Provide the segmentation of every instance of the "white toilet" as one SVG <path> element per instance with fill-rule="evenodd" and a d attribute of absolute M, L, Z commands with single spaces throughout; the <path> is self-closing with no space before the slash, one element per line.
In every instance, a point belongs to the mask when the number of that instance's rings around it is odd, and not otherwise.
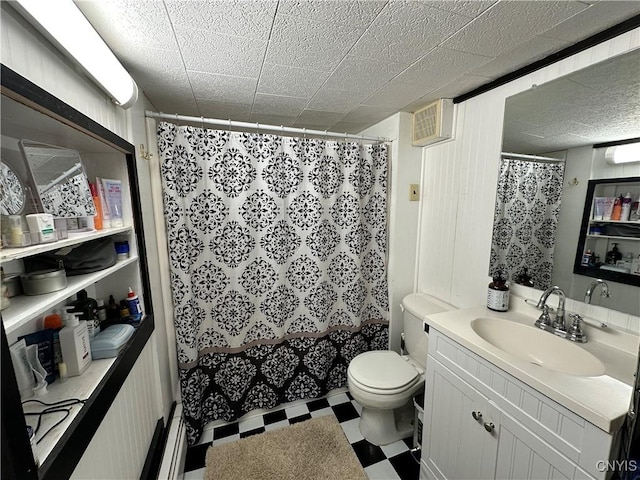
<path fill-rule="evenodd" d="M 354 398 L 363 408 L 360 419 L 360 430 L 366 440 L 375 445 L 385 445 L 410 436 L 413 432 L 413 410 L 412 399 L 424 386 L 428 341 L 428 336 L 424 329 L 422 318 L 427 315 L 452 310 L 454 307 L 425 294 L 415 293 L 406 296 L 402 303 L 404 327 L 405 348 L 409 355 L 400 355 L 394 351 L 372 351 L 363 353 L 355 357 L 350 363 L 347 374 L 349 391 Z"/>

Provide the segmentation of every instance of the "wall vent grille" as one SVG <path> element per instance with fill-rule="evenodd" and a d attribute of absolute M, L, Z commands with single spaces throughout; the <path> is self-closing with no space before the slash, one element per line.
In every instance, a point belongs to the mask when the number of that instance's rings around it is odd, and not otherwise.
<path fill-rule="evenodd" d="M 415 146 L 424 146 L 451 138 L 453 127 L 453 103 L 451 99 L 439 99 L 424 107 L 417 111 L 413 115 L 413 137 L 412 144 Z"/>

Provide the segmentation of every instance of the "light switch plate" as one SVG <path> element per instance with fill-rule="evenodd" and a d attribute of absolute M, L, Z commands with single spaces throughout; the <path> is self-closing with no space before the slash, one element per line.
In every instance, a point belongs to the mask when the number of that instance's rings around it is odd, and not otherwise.
<path fill-rule="evenodd" d="M 419 188 L 420 188 L 419 184 L 410 184 L 409 200 L 412 201 L 419 201 Z"/>

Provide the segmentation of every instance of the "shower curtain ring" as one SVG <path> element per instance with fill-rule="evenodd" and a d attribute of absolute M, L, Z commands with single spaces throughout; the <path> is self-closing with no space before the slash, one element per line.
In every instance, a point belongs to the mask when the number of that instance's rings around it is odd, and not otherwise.
<path fill-rule="evenodd" d="M 228 132 L 232 131 L 231 130 L 231 119 L 228 119 Z"/>
<path fill-rule="evenodd" d="M 303 128 L 303 138 L 307 139 L 306 138 L 306 128 Z"/>
<path fill-rule="evenodd" d="M 205 117 L 201 116 L 201 121 L 203 131 L 205 129 L 204 118 Z"/>

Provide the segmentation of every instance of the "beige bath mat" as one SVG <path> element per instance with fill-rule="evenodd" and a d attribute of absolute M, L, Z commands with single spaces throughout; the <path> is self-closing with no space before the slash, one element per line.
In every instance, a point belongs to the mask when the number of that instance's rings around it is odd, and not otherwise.
<path fill-rule="evenodd" d="M 367 476 L 335 417 L 323 416 L 271 431 L 255 435 L 229 443 L 209 448 L 206 455 L 206 467 L 204 480 L 272 480 L 278 479 L 305 480 L 366 480 Z"/>

